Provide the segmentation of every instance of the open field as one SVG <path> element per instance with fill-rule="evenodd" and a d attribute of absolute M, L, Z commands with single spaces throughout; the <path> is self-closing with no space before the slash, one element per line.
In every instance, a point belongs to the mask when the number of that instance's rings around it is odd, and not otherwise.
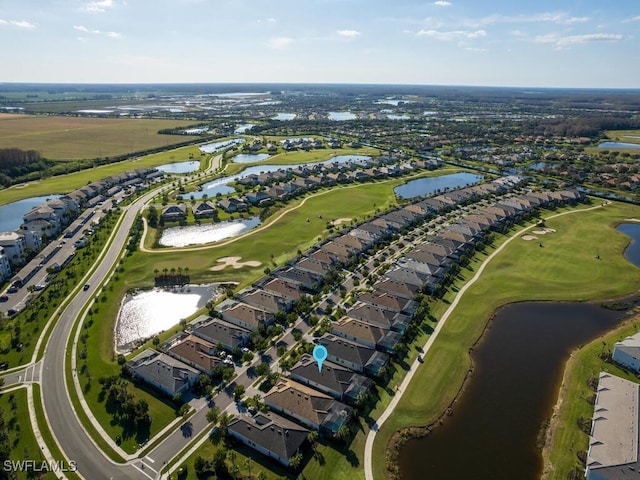
<path fill-rule="evenodd" d="M 414 425 L 427 425 L 435 421 L 444 411 L 456 395 L 470 366 L 469 349 L 481 334 L 488 319 L 496 308 L 510 302 L 529 300 L 565 300 L 582 301 L 616 297 L 640 288 L 638 269 L 626 261 L 621 253 L 628 242 L 628 237 L 614 230 L 616 224 L 640 213 L 640 208 L 626 204 L 614 203 L 604 208 L 566 215 L 546 222 L 547 226 L 556 230 L 555 234 L 543 237 L 544 248 L 540 248 L 537 242 L 513 241 L 487 267 L 483 275 L 463 296 L 454 314 L 440 333 L 438 340 L 425 358 L 424 366 L 419 369 L 393 414 L 382 427 L 376 439 L 373 452 L 374 472 L 376 478 L 384 478 L 385 462 L 385 449 L 393 433 L 401 428 Z M 443 301 L 434 307 L 434 315 L 439 318 L 456 292 L 450 291 Z M 484 259 L 486 254 L 481 254 L 471 265 L 476 268 Z M 463 269 L 462 275 L 467 281 L 473 273 Z M 507 238 L 499 237 L 495 247 Z"/>
<path fill-rule="evenodd" d="M 38 116 L 7 114 L 0 114 L 0 143 L 4 148 L 15 147 L 25 150 L 38 150 L 43 157 L 53 160 L 65 160 L 109 157 L 152 148 L 167 146 L 188 140 L 185 136 L 175 135 L 160 135 L 156 132 L 162 129 L 188 125 L 194 122 L 173 120 L 117 118 L 94 118 L 55 116 Z"/>
<path fill-rule="evenodd" d="M 613 141 L 617 141 L 621 142 L 628 143 L 640 144 L 640 130 L 613 130 L 609 131 L 605 131 L 605 135 Z"/>

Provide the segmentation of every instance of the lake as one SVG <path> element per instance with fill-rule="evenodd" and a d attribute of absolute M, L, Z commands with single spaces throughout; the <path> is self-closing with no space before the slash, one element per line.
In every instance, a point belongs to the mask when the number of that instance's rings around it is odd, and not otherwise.
<path fill-rule="evenodd" d="M 200 146 L 199 150 L 205 153 L 215 153 L 235 144 L 240 144 L 246 141 L 244 138 L 240 138 L 236 139 L 232 139 L 225 141 L 211 143 Z"/>
<path fill-rule="evenodd" d="M 159 245 L 170 247 L 184 247 L 190 245 L 197 245 L 210 243 L 233 237 L 241 234 L 255 227 L 261 223 L 259 217 L 254 217 L 246 219 L 180 227 L 171 227 L 163 230 L 162 235 L 159 241 Z"/>
<path fill-rule="evenodd" d="M 350 112 L 328 112 L 328 116 L 326 117 L 330 120 L 335 121 L 341 121 L 352 120 L 357 119 L 357 115 L 354 114 Z"/>
<path fill-rule="evenodd" d="M 233 163 L 252 163 L 265 160 L 271 156 L 265 153 L 259 154 L 240 154 L 235 156 L 231 159 Z"/>
<path fill-rule="evenodd" d="M 402 114 L 403 115 L 391 114 L 387 114 L 387 118 L 391 120 L 407 120 L 411 118 L 409 117 L 411 116 Z"/>
<path fill-rule="evenodd" d="M 234 131 L 234 134 L 241 134 L 245 133 L 251 129 L 254 125 L 249 123 L 250 124 L 241 124 L 236 127 Z"/>
<path fill-rule="evenodd" d="M 640 223 L 624 223 L 617 226 L 617 230 L 623 233 L 631 238 L 631 241 L 624 251 L 624 255 L 627 260 L 640 268 Z"/>
<path fill-rule="evenodd" d="M 56 199 L 61 197 L 61 195 L 48 195 L 46 196 L 32 197 L 0 206 L 0 232 L 13 231 L 20 227 L 23 222 L 23 216 L 31 209 L 44 203 L 49 199 Z"/>
<path fill-rule="evenodd" d="M 474 369 L 460 397 L 452 409 L 453 415 L 445 417 L 442 426 L 437 427 L 426 437 L 411 440 L 401 449 L 399 462 L 402 480 L 444 480 L 466 478 L 477 480 L 538 480 L 543 466 L 541 455 L 536 446 L 537 437 L 544 420 L 550 418 L 558 393 L 564 365 L 571 351 L 614 328 L 622 314 L 593 304 L 524 302 L 508 305 L 498 309 L 482 339 L 473 349 L 472 358 Z"/>
<path fill-rule="evenodd" d="M 166 164 L 156 167 L 157 169 L 166 173 L 181 174 L 190 173 L 196 171 L 200 168 L 200 161 L 184 161 L 186 162 L 181 162 Z"/>
<path fill-rule="evenodd" d="M 234 188 L 226 185 L 252 174 L 259 174 L 263 172 L 272 172 L 281 169 L 294 169 L 298 167 L 315 165 L 320 164 L 343 163 L 354 163 L 366 161 L 372 158 L 366 155 L 337 155 L 328 160 L 320 162 L 313 162 L 304 164 L 282 165 L 257 165 L 246 168 L 241 172 L 237 174 L 216 179 L 206 183 L 201 186 L 201 190 L 189 193 L 189 197 L 193 196 L 196 199 L 201 199 L 205 194 L 210 198 L 214 198 L 218 193 L 225 195 L 235 192 Z"/>
<path fill-rule="evenodd" d="M 398 198 L 407 199 L 431 195 L 438 192 L 442 193 L 446 190 L 454 189 L 474 184 L 483 179 L 483 176 L 464 172 L 459 173 L 425 178 L 420 178 L 399 186 L 393 190 Z"/>
<path fill-rule="evenodd" d="M 217 295 L 217 284 L 211 285 L 188 285 L 184 289 L 173 291 L 156 288 L 131 295 L 127 295 L 122 302 L 117 317 L 115 331 L 115 340 L 118 351 L 129 350 L 133 347 L 133 342 L 141 339 L 145 339 L 175 326 L 183 319 L 192 315 L 199 309 L 204 307 L 208 301 Z"/>
<path fill-rule="evenodd" d="M 597 148 L 610 149 L 618 149 L 622 148 L 627 149 L 636 149 L 640 148 L 640 144 L 635 143 L 613 142 L 604 142 L 599 144 Z"/>

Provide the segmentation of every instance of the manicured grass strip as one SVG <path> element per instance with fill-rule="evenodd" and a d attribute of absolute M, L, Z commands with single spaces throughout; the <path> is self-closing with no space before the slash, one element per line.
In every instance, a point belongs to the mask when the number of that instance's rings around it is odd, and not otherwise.
<path fill-rule="evenodd" d="M 640 288 L 638 269 L 625 260 L 621 253 L 628 242 L 628 237 L 614 230 L 616 224 L 640 214 L 640 207 L 619 203 L 613 203 L 605 208 L 562 216 L 546 222 L 547 227 L 554 228 L 557 232 L 540 238 L 543 248 L 536 242 L 514 240 L 487 267 L 483 275 L 465 294 L 420 368 L 393 414 L 382 427 L 376 438 L 373 452 L 374 472 L 375 478 L 384 478 L 385 462 L 385 449 L 392 434 L 403 427 L 431 424 L 442 414 L 459 390 L 470 364 L 468 351 L 481 334 L 490 315 L 497 307 L 511 302 L 529 300 L 566 300 L 581 301 L 620 296 Z M 452 288 L 445 297 L 444 303 L 433 309 L 438 318 L 455 293 Z M 464 277 L 469 278 L 473 274 L 463 271 Z"/>
<path fill-rule="evenodd" d="M 65 457 L 50 431 L 44 412 L 39 384 L 33 384 L 32 386 L 33 390 L 35 413 L 38 426 L 42 438 L 54 459 L 58 461 L 65 459 Z M 73 480 L 80 478 L 75 472 L 66 472 L 66 477 Z"/>

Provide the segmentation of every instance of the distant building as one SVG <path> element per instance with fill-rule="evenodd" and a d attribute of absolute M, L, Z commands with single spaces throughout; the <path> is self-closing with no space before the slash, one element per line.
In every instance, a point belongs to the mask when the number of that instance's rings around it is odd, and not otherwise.
<path fill-rule="evenodd" d="M 615 344 L 612 359 L 624 367 L 636 372 L 640 372 L 640 333 L 626 338 L 622 341 Z"/>
<path fill-rule="evenodd" d="M 10 263 L 8 257 L 4 253 L 4 248 L 0 246 L 0 282 L 5 280 L 11 277 L 12 272 Z"/>
<path fill-rule="evenodd" d="M 12 266 L 20 266 L 24 261 L 23 254 L 24 256 L 25 246 L 24 237 L 18 233 L 14 232 L 2 232 L 0 235 L 0 245 L 4 250 L 4 254 L 7 258 Z"/>
<path fill-rule="evenodd" d="M 609 480 L 636 479 L 640 477 L 639 441 L 639 419 L 638 415 L 639 399 L 639 385 L 624 379 L 601 371 L 597 392 L 586 464 L 586 480 Z"/>

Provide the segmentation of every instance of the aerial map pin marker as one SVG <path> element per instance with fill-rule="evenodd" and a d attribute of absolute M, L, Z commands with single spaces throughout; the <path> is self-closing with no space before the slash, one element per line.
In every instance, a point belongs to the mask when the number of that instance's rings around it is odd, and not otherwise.
<path fill-rule="evenodd" d="M 327 359 L 328 353 L 327 348 L 322 345 L 317 345 L 314 347 L 313 354 L 313 358 L 317 361 L 319 370 L 321 373 L 323 361 Z"/>

